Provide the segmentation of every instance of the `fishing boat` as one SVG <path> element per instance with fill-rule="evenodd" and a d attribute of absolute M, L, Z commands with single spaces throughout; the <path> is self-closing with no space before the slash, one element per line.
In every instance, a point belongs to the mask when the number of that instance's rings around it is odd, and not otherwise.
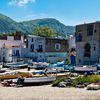
<path fill-rule="evenodd" d="M 0 74 L 0 78 L 1 80 L 10 79 L 14 79 L 20 77 L 18 76 L 27 77 L 31 77 L 31 74 L 27 72 L 7 72 Z"/>
<path fill-rule="evenodd" d="M 50 72 L 50 71 L 46 73 L 45 73 L 42 71 L 38 72 L 34 72 L 32 73 L 32 77 L 42 77 L 49 76 L 47 77 L 52 76 L 56 76 L 58 78 L 67 77 L 71 74 L 68 72 L 60 73 L 54 72 Z"/>
<path fill-rule="evenodd" d="M 0 70 L 0 73 L 5 73 L 7 71 L 5 70 Z"/>
<path fill-rule="evenodd" d="M 43 70 L 47 68 L 47 66 L 42 66 L 38 65 L 40 66 L 36 66 L 35 69 L 38 70 Z"/>
<path fill-rule="evenodd" d="M 46 69 L 43 71 L 44 70 L 40 71 L 23 71 L 11 72 L 7 72 L 3 74 L 0 74 L 0 79 L 14 79 L 18 77 L 18 76 L 27 77 L 42 77 L 49 76 L 47 77 L 52 76 L 56 76 L 58 78 L 64 77 L 68 77 L 69 73 L 65 71 L 66 72 L 62 72 L 57 69 L 57 70 L 53 68 L 53 70 L 51 67 L 50 69 Z"/>
<path fill-rule="evenodd" d="M 11 69 L 18 69 L 27 68 L 28 66 L 28 64 L 20 63 L 7 63 L 5 66 Z"/>
<path fill-rule="evenodd" d="M 32 85 L 35 84 L 33 85 L 37 84 L 35 85 L 42 84 L 50 83 L 56 80 L 56 77 L 54 76 L 51 76 L 47 77 L 38 77 L 28 78 L 24 78 L 23 85 Z M 13 81 L 12 79 L 13 83 L 17 84 L 18 80 L 19 79 L 13 79 Z"/>

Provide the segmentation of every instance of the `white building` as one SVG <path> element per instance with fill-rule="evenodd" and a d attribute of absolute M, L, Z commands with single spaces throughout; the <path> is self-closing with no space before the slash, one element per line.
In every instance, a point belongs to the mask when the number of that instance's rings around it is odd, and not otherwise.
<path fill-rule="evenodd" d="M 31 35 L 29 35 L 28 38 L 28 52 L 27 57 L 28 57 L 34 60 L 35 61 L 40 61 L 45 62 L 43 61 L 50 62 L 54 62 L 59 61 L 66 60 L 67 56 L 68 46 L 68 41 L 63 39 L 59 39 L 49 38 L 42 37 Z"/>
<path fill-rule="evenodd" d="M 16 59 L 19 58 L 24 57 L 24 55 L 26 50 L 24 46 L 24 39 L 22 35 L 21 40 L 14 40 L 14 37 L 12 36 L 7 36 L 7 39 L 5 40 L 0 40 L 0 62 L 11 62 Z"/>
<path fill-rule="evenodd" d="M 35 61 L 45 61 L 45 54 L 44 56 L 45 50 L 45 39 L 42 37 L 29 35 L 28 38 L 28 55 L 27 56 Z"/>
<path fill-rule="evenodd" d="M 24 40 L 23 35 L 20 40 L 15 40 L 14 37 L 10 36 L 8 36 L 6 40 L 0 40 L 0 62 L 10 62 L 15 61 L 21 58 L 29 58 L 33 60 L 33 61 L 44 62 L 49 62 L 54 63 L 54 62 L 66 60 L 68 56 L 68 41 L 64 39 L 50 38 L 41 37 L 39 36 L 29 35 L 27 39 L 27 46 L 26 48 L 24 44 Z"/>

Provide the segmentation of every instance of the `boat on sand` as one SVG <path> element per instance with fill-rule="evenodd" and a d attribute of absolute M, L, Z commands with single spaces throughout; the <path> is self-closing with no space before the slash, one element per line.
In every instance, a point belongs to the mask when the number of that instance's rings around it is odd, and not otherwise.
<path fill-rule="evenodd" d="M 1 74 L 0 73 L 0 78 L 1 80 L 8 79 L 14 79 L 20 77 L 18 76 L 26 77 L 30 77 L 32 75 L 30 73 L 26 72 L 6 72 Z"/>
<path fill-rule="evenodd" d="M 13 70 L 16 69 L 21 69 L 29 67 L 28 66 L 28 64 L 25 64 L 21 62 L 20 63 L 16 62 L 18 63 L 8 63 L 4 66 L 7 67 Z"/>
<path fill-rule="evenodd" d="M 24 80 L 22 84 L 23 85 L 39 85 L 43 84 L 50 83 L 56 80 L 56 77 L 55 76 L 51 76 L 45 77 L 47 76 L 43 77 L 36 77 L 28 78 L 24 78 Z M 18 80 L 19 79 L 13 79 L 12 82 L 16 84 L 17 84 Z"/>

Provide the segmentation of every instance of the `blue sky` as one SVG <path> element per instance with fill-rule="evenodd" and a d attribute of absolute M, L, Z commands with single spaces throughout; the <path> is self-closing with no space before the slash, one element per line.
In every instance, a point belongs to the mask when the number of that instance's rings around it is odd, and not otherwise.
<path fill-rule="evenodd" d="M 97 21 L 100 21 L 100 0 L 0 0 L 0 13 L 4 14 L 12 18 L 17 21 L 29 20 L 33 19 L 46 18 L 54 18 L 58 19 L 58 20 L 66 25 L 75 25 L 80 24 L 85 22 L 85 23 Z"/>

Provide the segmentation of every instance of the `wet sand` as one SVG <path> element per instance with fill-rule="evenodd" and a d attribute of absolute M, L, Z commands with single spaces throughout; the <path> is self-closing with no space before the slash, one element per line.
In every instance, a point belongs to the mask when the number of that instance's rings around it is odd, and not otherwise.
<path fill-rule="evenodd" d="M 45 86 L 40 86 L 24 87 L 19 88 L 11 87 L 1 87 L 0 85 L 0 100 L 100 100 L 100 91 L 89 91 L 85 89 L 71 88 L 65 88 L 51 87 L 51 85 L 43 85 Z"/>

